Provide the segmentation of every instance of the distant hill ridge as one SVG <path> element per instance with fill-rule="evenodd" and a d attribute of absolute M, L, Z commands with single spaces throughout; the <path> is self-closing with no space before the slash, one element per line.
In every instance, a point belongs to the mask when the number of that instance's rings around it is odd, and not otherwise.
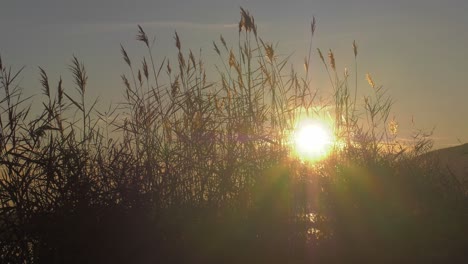
<path fill-rule="evenodd" d="M 458 180 L 462 184 L 466 187 L 468 187 L 468 143 L 460 145 L 431 151 L 424 155 L 438 159 L 439 164 L 438 164 L 441 169 L 454 174 Z"/>

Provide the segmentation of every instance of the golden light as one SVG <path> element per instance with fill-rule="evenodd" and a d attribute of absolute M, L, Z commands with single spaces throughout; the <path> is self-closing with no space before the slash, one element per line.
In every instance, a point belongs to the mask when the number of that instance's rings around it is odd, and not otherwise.
<path fill-rule="evenodd" d="M 310 161 L 317 161 L 322 159 L 326 157 L 330 152 L 334 144 L 334 138 L 333 134 L 332 129 L 326 122 L 315 119 L 304 119 L 298 123 L 294 132 L 292 135 L 292 142 L 293 142 L 296 154 L 300 159 Z"/>

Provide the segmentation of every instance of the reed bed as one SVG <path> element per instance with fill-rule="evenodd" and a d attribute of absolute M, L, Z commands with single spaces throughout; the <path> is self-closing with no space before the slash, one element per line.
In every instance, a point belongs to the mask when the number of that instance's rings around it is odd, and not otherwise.
<path fill-rule="evenodd" d="M 125 97 L 121 103 L 102 111 L 95 100 L 88 103 L 86 67 L 74 56 L 69 67 L 78 97 L 72 97 L 61 81 L 51 85 L 47 72 L 40 67 L 39 72 L 44 100 L 41 114 L 34 116 L 30 113 L 29 98 L 23 98 L 17 81 L 22 69 L 15 71 L 0 61 L 0 204 L 0 259 L 2 263 L 227 263 L 387 262 L 465 259 L 467 220 L 466 193 L 460 185 L 435 167 L 423 154 L 432 148 L 428 134 L 418 133 L 410 144 L 398 142 L 398 122 L 390 117 L 393 101 L 384 87 L 377 85 L 370 74 L 366 77 L 373 94 L 358 98 L 357 43 L 351 45 L 356 60 L 354 77 L 348 71 L 340 73 L 331 50 L 325 56 L 319 48 L 315 57 L 312 42 L 304 63 L 304 73 L 290 68 L 288 59 L 277 55 L 275 46 L 260 37 L 254 17 L 242 7 L 237 43 L 227 43 L 223 37 L 213 42 L 213 49 L 220 59 L 215 80 L 208 79 L 204 59 L 183 46 L 176 32 L 174 38 L 177 51 L 174 57 L 156 60 L 151 39 L 140 25 L 136 38 L 149 53 L 140 61 L 134 61 L 123 45 L 120 52 L 129 71 L 121 76 Z M 334 133 L 340 142 L 326 159 L 312 164 L 293 156 L 289 137 L 301 115 L 318 116 L 325 107 L 334 121 Z M 334 92 L 331 106 L 320 105 L 317 87 L 312 86 L 310 66 L 316 59 L 323 64 Z M 315 17 L 311 24 L 311 37 L 315 32 Z"/>

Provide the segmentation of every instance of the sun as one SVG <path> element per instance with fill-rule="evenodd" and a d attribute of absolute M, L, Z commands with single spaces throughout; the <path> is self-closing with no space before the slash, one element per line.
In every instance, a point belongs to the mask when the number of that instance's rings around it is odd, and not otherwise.
<path fill-rule="evenodd" d="M 298 123 L 292 137 L 292 139 L 296 153 L 302 160 L 315 161 L 320 160 L 326 157 L 331 150 L 334 142 L 332 130 L 326 123 L 319 120 L 305 119 Z"/>

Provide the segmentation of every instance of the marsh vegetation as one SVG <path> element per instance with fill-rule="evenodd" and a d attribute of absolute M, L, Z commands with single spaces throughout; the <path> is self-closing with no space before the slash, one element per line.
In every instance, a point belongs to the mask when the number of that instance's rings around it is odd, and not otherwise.
<path fill-rule="evenodd" d="M 134 61 L 123 46 L 121 52 L 129 71 L 122 76 L 124 95 L 123 102 L 103 111 L 96 101 L 87 99 L 87 68 L 74 56 L 69 69 L 75 83 L 50 83 L 47 71 L 39 69 L 43 100 L 41 114 L 30 113 L 30 100 L 23 97 L 18 82 L 22 70 L 16 71 L 0 61 L 0 263 L 267 263 L 422 262 L 466 260 L 468 211 L 466 188 L 450 175 L 439 170 L 429 156 L 422 155 L 431 149 L 429 136 L 416 130 L 412 141 L 398 141 L 398 123 L 390 117 L 393 102 L 387 90 L 367 75 L 367 83 L 356 81 L 364 77 L 356 69 L 342 72 L 336 66 L 333 52 L 323 53 L 312 46 L 304 61 L 305 71 L 294 71 L 286 57 L 279 56 L 274 45 L 260 37 L 253 17 L 242 8 L 237 43 L 227 43 L 223 37 L 213 42 L 214 51 L 220 58 L 215 78 L 208 80 L 203 59 L 185 47 L 176 32 L 174 38 L 177 51 L 174 57 L 154 56 L 153 42 L 141 26 L 136 37 L 148 54 L 140 61 Z M 303 116 L 324 120 L 324 115 L 330 120 L 334 141 L 325 158 L 311 161 L 296 155 L 290 136 Z M 311 80 L 310 63 L 322 63 L 333 90 L 332 105 L 323 105 Z M 374 92 L 361 99 L 356 93 L 364 84 Z M 358 46 L 353 42 L 350 51 L 358 58 Z M 316 28 L 315 18 L 310 26 L 312 37 Z"/>

